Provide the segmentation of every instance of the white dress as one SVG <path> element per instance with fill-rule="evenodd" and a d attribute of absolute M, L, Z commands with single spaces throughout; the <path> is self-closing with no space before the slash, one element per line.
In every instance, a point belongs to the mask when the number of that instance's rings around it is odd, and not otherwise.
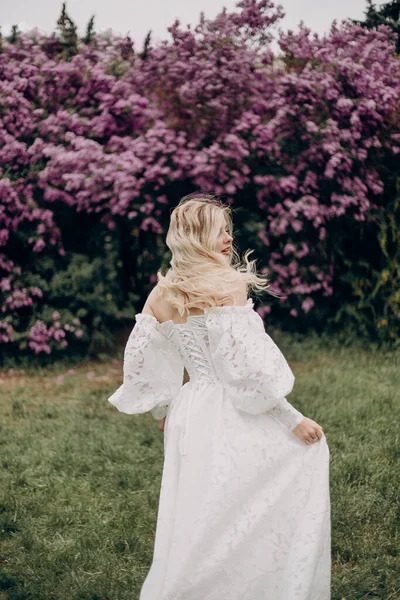
<path fill-rule="evenodd" d="M 160 323 L 151 315 L 139 313 L 125 349 L 123 384 L 108 400 L 122 412 L 130 414 L 150 411 L 157 420 L 166 415 L 164 435 L 164 462 L 152 565 L 142 587 L 139 600 L 330 600 L 331 564 L 331 543 L 329 469 L 330 454 L 325 435 L 318 441 L 308 445 L 296 437 L 291 431 L 304 416 L 284 398 L 293 388 L 294 377 L 283 355 L 265 331 L 263 323 L 250 298 L 246 305 L 214 308 L 198 316 L 189 316 L 185 324 Z M 191 380 L 182 386 L 184 366 Z"/>

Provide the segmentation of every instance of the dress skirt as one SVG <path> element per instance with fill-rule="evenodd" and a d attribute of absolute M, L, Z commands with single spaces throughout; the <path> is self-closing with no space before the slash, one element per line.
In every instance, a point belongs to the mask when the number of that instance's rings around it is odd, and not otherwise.
<path fill-rule="evenodd" d="M 300 440 L 286 427 L 267 412 L 255 415 L 237 410 L 229 398 L 229 390 L 218 383 L 200 379 L 184 385 L 169 407 L 164 429 L 164 460 L 152 564 L 142 587 L 139 600 L 330 600 L 331 567 L 329 469 L 330 454 L 325 435 L 319 441 L 309 445 Z"/>

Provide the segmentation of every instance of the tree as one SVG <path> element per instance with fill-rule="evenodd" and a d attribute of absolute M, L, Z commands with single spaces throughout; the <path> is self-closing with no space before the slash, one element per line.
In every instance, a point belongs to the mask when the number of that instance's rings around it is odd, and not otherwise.
<path fill-rule="evenodd" d="M 62 6 L 61 14 L 57 22 L 58 28 L 60 32 L 60 41 L 63 47 L 64 53 L 65 58 L 70 58 L 78 53 L 78 40 L 77 29 L 75 24 L 69 16 L 66 11 L 66 3 L 63 3 Z"/>
<path fill-rule="evenodd" d="M 151 44 L 151 29 L 147 34 L 144 41 L 143 52 L 142 50 L 141 57 L 144 61 L 145 60 L 147 59 L 152 49 Z"/>
<path fill-rule="evenodd" d="M 379 6 L 379 8 L 374 4 L 372 0 L 367 0 L 367 7 L 365 13 L 365 21 L 358 21 L 352 20 L 353 23 L 360 25 L 369 29 L 375 29 L 380 25 L 387 25 L 397 34 L 396 53 L 400 55 L 400 4 L 399 0 L 393 0 Z"/>
<path fill-rule="evenodd" d="M 93 43 L 95 36 L 94 24 L 95 16 L 93 15 L 90 19 L 88 23 L 84 37 L 82 38 L 82 42 L 87 45 L 91 45 Z"/>
<path fill-rule="evenodd" d="M 17 41 L 20 36 L 20 32 L 18 26 L 19 25 L 12 25 L 11 32 L 9 36 L 7 37 L 7 41 L 12 44 L 16 44 Z"/>

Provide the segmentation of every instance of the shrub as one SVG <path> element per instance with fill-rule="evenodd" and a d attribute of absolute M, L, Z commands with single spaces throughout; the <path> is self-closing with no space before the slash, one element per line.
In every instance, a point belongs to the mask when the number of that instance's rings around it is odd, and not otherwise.
<path fill-rule="evenodd" d="M 287 329 L 354 328 L 377 339 L 392 339 L 398 325 L 398 296 L 390 284 L 398 275 L 398 204 L 393 191 L 400 137 L 398 132 L 399 64 L 393 53 L 395 34 L 385 25 L 371 31 L 349 23 L 333 24 L 329 34 L 320 38 L 301 25 L 298 32 L 280 33 L 281 60 L 277 60 L 270 49 L 271 31 L 283 14 L 267 0 L 243 0 L 232 13 L 224 11 L 213 20 L 202 18 L 196 28 L 183 30 L 177 22 L 169 29 L 172 39 L 138 53 L 130 41 L 111 34 L 94 35 L 92 28 L 86 44 L 76 38 L 72 21 L 63 16 L 74 43 L 66 52 L 66 36 L 45 36 L 36 31 L 16 36 L 14 43 L 4 42 L 0 56 L 0 282 L 1 298 L 0 345 L 13 353 L 67 352 L 80 344 L 94 352 L 111 343 L 114 325 L 128 321 L 154 279 L 155 271 L 167 258 L 163 244 L 170 209 L 181 195 L 199 189 L 223 195 L 235 208 L 240 247 L 256 246 L 261 268 L 269 270 L 275 291 L 282 292 L 281 301 L 262 307 L 262 315 L 272 310 L 273 319 Z M 392 318 L 390 327 L 381 323 Z"/>

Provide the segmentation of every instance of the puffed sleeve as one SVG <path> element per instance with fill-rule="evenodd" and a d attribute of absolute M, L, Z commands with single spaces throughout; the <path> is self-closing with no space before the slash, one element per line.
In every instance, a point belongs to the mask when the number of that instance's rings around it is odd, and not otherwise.
<path fill-rule="evenodd" d="M 224 307 L 208 312 L 207 316 L 208 334 L 213 362 L 224 386 L 228 387 L 231 400 L 237 409 L 254 415 L 268 412 L 288 428 L 293 429 L 305 416 L 290 404 L 285 398 L 292 390 L 294 383 L 294 376 L 284 356 L 265 330 L 263 320 L 253 307 L 253 303 L 250 298 L 246 306 Z"/>
<path fill-rule="evenodd" d="M 160 420 L 167 414 L 167 407 L 179 392 L 183 382 L 183 376 L 184 366 L 178 349 L 164 332 L 168 332 L 168 328 L 161 327 L 156 318 L 149 314 L 137 313 L 135 317 L 136 322 L 129 337 L 124 351 L 123 374 L 123 383 L 107 400 L 120 411 L 128 414 L 143 413 L 149 411 L 155 419 Z"/>

